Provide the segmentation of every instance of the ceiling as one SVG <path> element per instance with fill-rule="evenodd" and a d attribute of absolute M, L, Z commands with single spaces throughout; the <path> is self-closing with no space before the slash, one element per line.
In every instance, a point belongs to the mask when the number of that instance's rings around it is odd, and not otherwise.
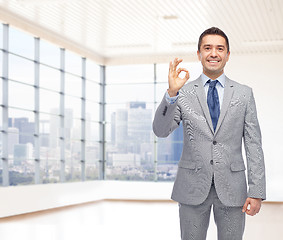
<path fill-rule="evenodd" d="M 165 62 L 177 56 L 189 61 L 196 59 L 197 42 L 200 34 L 207 28 L 214 26 L 220 27 L 228 36 L 230 41 L 231 53 L 236 54 L 271 53 L 283 52 L 283 0 L 277 0 L 0 0 L 0 21 L 22 29 L 32 34 L 74 51 L 81 55 L 92 59 L 98 63 L 108 65 L 117 64 Z"/>

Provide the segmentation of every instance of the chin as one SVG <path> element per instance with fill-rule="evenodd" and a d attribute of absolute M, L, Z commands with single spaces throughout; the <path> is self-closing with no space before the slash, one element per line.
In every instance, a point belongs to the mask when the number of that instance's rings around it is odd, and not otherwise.
<path fill-rule="evenodd" d="M 218 75 L 218 74 L 222 75 L 223 71 L 222 70 L 212 69 L 208 69 L 206 70 L 207 74 L 212 75 Z"/>
<path fill-rule="evenodd" d="M 221 70 L 212 68 L 213 69 L 209 68 L 211 69 L 207 69 L 207 71 L 208 73 L 217 74 L 221 72 Z"/>

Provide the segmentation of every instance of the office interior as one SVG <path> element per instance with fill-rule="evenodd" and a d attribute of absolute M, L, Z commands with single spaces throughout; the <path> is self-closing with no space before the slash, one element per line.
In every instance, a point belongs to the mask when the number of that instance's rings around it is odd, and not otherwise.
<path fill-rule="evenodd" d="M 256 101 L 258 116 L 262 133 L 267 179 L 267 200 L 263 202 L 260 214 L 247 218 L 244 239 L 282 239 L 283 190 L 282 186 L 283 124 L 282 102 L 283 78 L 282 58 L 283 54 L 283 2 L 279 0 L 200 1 L 188 0 L 177 1 L 169 0 L 120 0 L 0 0 L 0 157 L 0 197 L 0 239 L 24 239 L 61 239 L 180 239 L 178 204 L 170 199 L 173 184 L 182 147 L 182 125 L 165 140 L 154 136 L 151 126 L 155 111 L 168 87 L 168 64 L 176 57 L 184 59 L 181 65 L 190 71 L 190 81 L 198 77 L 203 71 L 196 54 L 198 37 L 206 29 L 212 26 L 220 27 L 229 36 L 231 55 L 224 72 L 229 78 L 252 87 Z M 211 214 L 208 240 L 217 240 L 216 228 Z"/>

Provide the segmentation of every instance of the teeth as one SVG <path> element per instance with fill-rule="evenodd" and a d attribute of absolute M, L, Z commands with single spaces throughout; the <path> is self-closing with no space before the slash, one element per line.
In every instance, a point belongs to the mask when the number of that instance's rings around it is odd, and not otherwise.
<path fill-rule="evenodd" d="M 217 61 L 208 61 L 211 62 L 219 62 Z"/>

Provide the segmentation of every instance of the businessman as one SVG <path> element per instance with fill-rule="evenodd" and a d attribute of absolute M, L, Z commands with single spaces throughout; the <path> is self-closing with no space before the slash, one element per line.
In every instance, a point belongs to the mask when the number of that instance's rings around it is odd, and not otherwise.
<path fill-rule="evenodd" d="M 169 87 L 156 111 L 153 123 L 153 130 L 157 137 L 166 137 L 176 129 L 182 120 L 183 126 L 183 149 L 171 198 L 179 203 L 179 210 L 181 233 L 182 240 L 205 240 L 209 223 L 210 213 L 213 205 L 214 220 L 217 226 L 218 240 L 240 240 L 243 236 L 245 224 L 245 214 L 253 216 L 260 211 L 261 203 L 266 197 L 265 169 L 260 130 L 253 93 L 250 87 L 240 84 L 228 78 L 224 73 L 224 67 L 230 56 L 229 42 L 225 33 L 218 28 L 213 27 L 204 31 L 199 38 L 197 56 L 203 67 L 203 72 L 199 78 L 184 85 L 190 77 L 187 69 L 177 67 L 182 60 L 177 58 L 170 63 L 168 77 Z M 242 142 L 245 148 L 246 160 L 245 165 L 242 154 Z M 184 78 L 178 77 L 182 71 L 186 74 Z M 245 170 L 247 170 L 248 188 L 246 181 Z"/>

